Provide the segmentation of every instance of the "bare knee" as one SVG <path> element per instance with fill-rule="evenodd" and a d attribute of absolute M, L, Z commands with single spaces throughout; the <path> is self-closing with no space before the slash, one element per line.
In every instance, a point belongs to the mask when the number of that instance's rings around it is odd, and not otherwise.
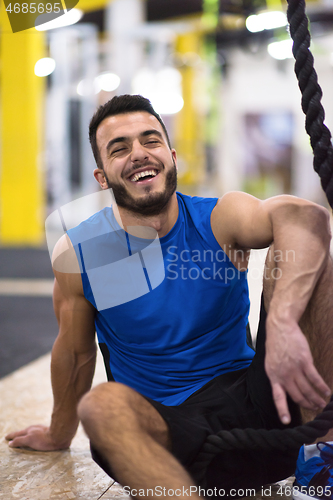
<path fill-rule="evenodd" d="M 113 382 L 108 382 L 99 385 L 86 394 L 81 400 L 78 406 L 78 415 L 89 438 L 94 441 L 94 436 L 100 435 L 108 433 L 114 436 L 120 436 L 125 433 L 132 433 L 143 432 L 150 435 L 164 446 L 169 448 L 169 431 L 166 423 L 159 413 L 155 409 L 143 396 L 124 384 Z"/>
<path fill-rule="evenodd" d="M 86 431 L 93 426 L 98 425 L 101 429 L 105 425 L 111 431 L 118 431 L 117 427 L 126 423 L 126 421 L 135 419 L 135 400 L 139 395 L 132 389 L 122 384 L 114 382 L 108 382 L 99 385 L 83 396 L 78 406 L 78 415 Z"/>
<path fill-rule="evenodd" d="M 130 399 L 134 391 L 125 385 L 113 382 L 106 382 L 97 386 L 83 396 L 78 406 L 78 413 L 80 420 L 84 421 L 90 418 L 93 418 L 101 412 L 107 412 L 109 416 L 116 416 L 123 407 L 130 404 Z"/>
<path fill-rule="evenodd" d="M 112 382 L 108 382 L 99 385 L 83 396 L 78 406 L 78 415 L 89 438 L 94 441 L 106 433 L 116 435 L 126 426 L 128 426 L 128 421 L 135 420 L 135 416 L 132 410 L 131 398 L 134 391 L 125 385 Z"/>

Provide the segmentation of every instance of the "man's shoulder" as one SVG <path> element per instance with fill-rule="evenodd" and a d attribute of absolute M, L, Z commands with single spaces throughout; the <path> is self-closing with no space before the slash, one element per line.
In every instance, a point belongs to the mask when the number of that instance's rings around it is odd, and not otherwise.
<path fill-rule="evenodd" d="M 188 202 L 195 204 L 207 203 L 213 200 L 217 200 L 219 198 L 217 197 L 213 197 L 201 196 L 184 194 L 184 193 L 177 191 L 176 193 L 178 199 L 182 199 L 183 201 Z"/>
<path fill-rule="evenodd" d="M 88 218 L 84 220 L 74 227 L 68 230 L 67 233 L 73 245 L 74 246 L 96 237 L 100 236 L 105 233 L 110 232 L 111 228 L 112 207 L 107 207 L 95 213 Z"/>
<path fill-rule="evenodd" d="M 178 192 L 177 193 L 178 202 L 183 204 L 188 210 L 194 210 L 199 212 L 204 211 L 210 211 L 215 206 L 218 201 L 218 197 L 208 197 L 194 196 L 188 195 Z"/>
<path fill-rule="evenodd" d="M 211 245 L 215 246 L 216 241 L 211 228 L 211 215 L 218 201 L 218 198 L 193 196 L 184 195 L 180 193 L 179 199 L 179 203 L 182 207 L 182 211 L 184 215 L 185 226 L 190 229 L 195 228 L 197 233 L 199 233 L 201 238 Z"/>

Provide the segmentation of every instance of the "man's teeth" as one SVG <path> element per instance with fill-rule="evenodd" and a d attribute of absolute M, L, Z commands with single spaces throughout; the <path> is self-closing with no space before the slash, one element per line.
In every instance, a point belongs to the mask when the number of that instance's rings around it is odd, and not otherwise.
<path fill-rule="evenodd" d="M 153 170 L 148 170 L 146 171 L 145 171 L 135 174 L 131 180 L 132 182 L 136 182 L 140 179 L 147 176 L 153 176 L 153 177 L 157 175 L 157 171 Z"/>

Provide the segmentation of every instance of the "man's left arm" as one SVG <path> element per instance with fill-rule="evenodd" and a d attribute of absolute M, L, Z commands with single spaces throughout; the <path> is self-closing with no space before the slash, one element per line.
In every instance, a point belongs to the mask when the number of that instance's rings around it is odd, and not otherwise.
<path fill-rule="evenodd" d="M 212 214 L 212 229 L 220 244 L 232 249 L 264 248 L 274 242 L 274 253 L 279 256 L 274 264 L 278 271 L 266 323 L 266 351 L 265 368 L 271 383 L 275 404 L 281 421 L 286 424 L 291 420 L 287 404 L 286 393 L 290 395 L 295 402 L 305 408 L 316 409 L 326 405 L 323 397 L 330 394 L 330 390 L 317 371 L 314 365 L 308 343 L 298 324 L 329 258 L 330 233 L 328 212 L 321 207 L 305 200 L 285 195 L 261 201 L 243 193 L 228 193 L 219 202 Z M 243 263 L 233 262 L 237 266 Z"/>

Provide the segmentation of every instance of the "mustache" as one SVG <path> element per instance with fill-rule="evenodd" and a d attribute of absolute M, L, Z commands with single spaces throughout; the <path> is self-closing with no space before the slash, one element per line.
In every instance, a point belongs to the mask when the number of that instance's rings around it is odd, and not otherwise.
<path fill-rule="evenodd" d="M 143 167 L 150 167 L 154 168 L 158 170 L 162 170 L 164 169 L 164 165 L 162 162 L 156 163 L 158 162 L 146 161 L 148 162 L 137 163 L 136 165 L 129 169 L 124 172 L 123 173 L 122 177 L 125 178 L 133 173 L 139 169 Z"/>

